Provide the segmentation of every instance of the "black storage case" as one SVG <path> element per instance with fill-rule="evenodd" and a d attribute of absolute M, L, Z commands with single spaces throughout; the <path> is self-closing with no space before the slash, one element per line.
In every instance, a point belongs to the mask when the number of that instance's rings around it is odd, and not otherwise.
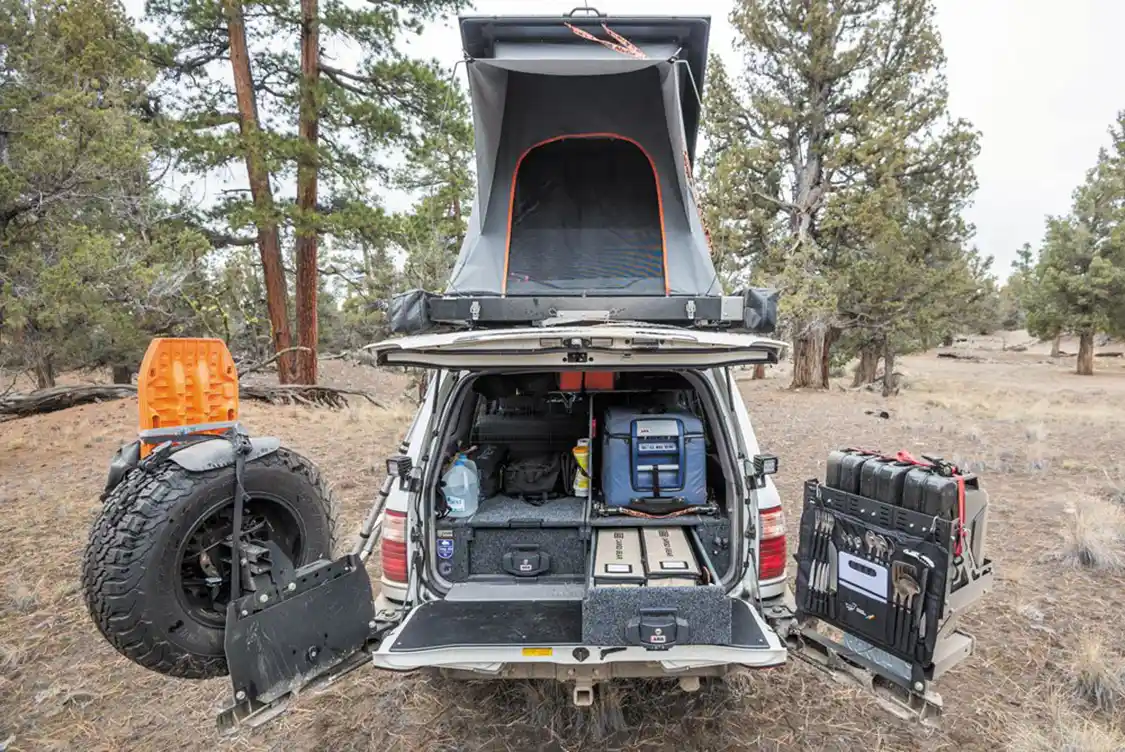
<path fill-rule="evenodd" d="M 860 480 L 859 495 L 891 505 L 901 505 L 904 485 L 908 473 L 917 466 L 912 464 L 889 459 L 875 458 L 863 464 L 860 474 Z"/>
<path fill-rule="evenodd" d="M 831 452 L 828 458 L 826 472 L 826 486 L 851 493 L 859 493 L 862 469 L 869 462 L 878 458 L 876 454 L 863 450 L 848 449 Z"/>
<path fill-rule="evenodd" d="M 439 519 L 437 529 L 437 566 L 439 574 L 450 582 L 462 582 L 472 578 L 509 578 L 513 579 L 552 578 L 581 579 L 586 573 L 589 533 L 584 526 L 585 500 L 574 497 L 554 499 L 537 506 L 501 495 L 483 500 L 477 514 L 470 518 Z"/>
<path fill-rule="evenodd" d="M 948 519 L 958 516 L 958 480 L 954 477 L 944 476 L 924 467 L 914 467 L 906 476 L 902 499 L 902 507 L 928 515 L 934 515 Z M 967 476 L 964 480 L 967 490 L 978 486 L 975 476 Z"/>
<path fill-rule="evenodd" d="M 655 651 L 678 645 L 691 644 L 727 645 L 732 641 L 732 615 L 731 602 L 722 586 L 713 584 L 679 587 L 598 587 L 589 575 L 582 607 L 582 644 L 604 646 L 622 646 L 639 645 Z M 695 531 L 690 529 L 688 536 L 701 568 L 706 571 L 708 582 L 719 583 L 718 576 Z M 662 642 L 651 642 L 657 629 L 666 639 Z M 589 571 L 593 571 L 593 553 L 591 549 Z"/>

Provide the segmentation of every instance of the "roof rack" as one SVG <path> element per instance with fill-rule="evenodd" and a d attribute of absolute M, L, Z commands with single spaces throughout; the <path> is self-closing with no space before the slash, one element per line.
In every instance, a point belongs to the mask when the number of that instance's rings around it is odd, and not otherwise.
<path fill-rule="evenodd" d="M 387 308 L 392 332 L 414 334 L 438 328 L 488 328 L 618 321 L 627 321 L 683 327 L 732 329 L 761 334 L 772 333 L 776 327 L 778 293 L 772 289 L 751 288 L 730 296 L 556 296 L 437 295 L 420 290 L 412 290 L 394 297 Z"/>

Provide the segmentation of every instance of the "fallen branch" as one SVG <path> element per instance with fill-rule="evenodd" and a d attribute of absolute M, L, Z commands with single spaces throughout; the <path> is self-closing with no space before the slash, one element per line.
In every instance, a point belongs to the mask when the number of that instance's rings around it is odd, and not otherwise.
<path fill-rule="evenodd" d="M 368 392 L 316 385 L 277 385 L 241 384 L 239 392 L 241 399 L 266 402 L 274 405 L 299 404 L 339 409 L 348 406 L 348 396 L 360 397 L 381 408 L 386 408 L 383 404 L 376 400 Z"/>
<path fill-rule="evenodd" d="M 85 404 L 115 400 L 135 395 L 136 387 L 132 385 L 88 385 L 84 386 L 62 386 L 40 390 L 26 394 L 13 394 L 0 398 L 0 420 L 8 420 L 61 410 Z"/>
<path fill-rule="evenodd" d="M 269 358 L 256 364 L 244 367 L 240 365 L 236 364 L 237 373 L 241 376 L 257 372 L 273 364 L 283 356 L 291 352 L 296 352 L 300 351 L 307 352 L 312 352 L 310 348 L 302 346 L 293 346 L 279 351 Z"/>
<path fill-rule="evenodd" d="M 26 394 L 12 394 L 0 399 L 0 422 L 58 411 L 86 404 L 105 402 L 135 396 L 138 388 L 134 385 L 85 385 L 81 386 L 63 386 L 40 390 Z M 265 402 L 276 405 L 292 404 L 339 409 L 348 406 L 348 397 L 361 397 L 371 404 L 386 410 L 385 405 L 366 392 L 319 385 L 274 385 L 240 384 L 239 397 L 244 400 Z"/>
<path fill-rule="evenodd" d="M 979 362 L 983 361 L 980 357 L 971 355 L 966 355 L 950 352 L 940 352 L 936 354 L 938 358 L 943 358 Z"/>
<path fill-rule="evenodd" d="M 1095 352 L 1094 357 L 1106 358 L 1116 358 L 1125 357 L 1125 353 L 1118 351 L 1112 351 L 1108 352 L 1096 353 Z"/>

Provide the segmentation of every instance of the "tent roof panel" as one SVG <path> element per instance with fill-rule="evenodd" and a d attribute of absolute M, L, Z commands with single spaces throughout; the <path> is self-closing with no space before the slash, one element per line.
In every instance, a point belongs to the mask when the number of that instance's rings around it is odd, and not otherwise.
<path fill-rule="evenodd" d="M 532 54 L 534 46 L 542 50 L 542 45 L 569 46 L 576 52 L 554 67 L 541 58 L 532 69 L 523 67 L 508 69 L 559 75 L 591 75 L 608 71 L 578 60 L 606 62 L 609 50 L 603 46 L 577 36 L 566 24 L 572 25 L 599 38 L 606 38 L 603 24 L 649 54 L 670 49 L 678 51 L 678 58 L 687 62 L 699 93 L 703 92 L 710 21 L 709 17 L 662 17 L 572 15 L 568 16 L 462 16 L 460 20 L 463 47 L 466 55 L 475 60 L 508 67 L 519 57 Z M 700 119 L 700 107 L 692 87 L 688 85 L 680 95 L 689 157 L 694 160 L 696 140 Z M 625 64 L 613 73 L 634 70 L 627 62 L 644 62 L 612 52 Z M 528 46 L 524 52 L 514 53 L 515 46 Z M 670 59 L 661 52 L 659 60 Z"/>

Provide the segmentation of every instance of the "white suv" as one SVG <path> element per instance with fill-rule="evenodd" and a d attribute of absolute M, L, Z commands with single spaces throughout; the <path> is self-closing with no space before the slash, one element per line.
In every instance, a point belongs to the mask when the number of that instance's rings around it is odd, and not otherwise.
<path fill-rule="evenodd" d="M 777 490 L 753 459 L 762 457 L 750 420 L 728 366 L 777 361 L 784 343 L 753 336 L 614 322 L 601 325 L 520 328 L 404 338 L 373 346 L 380 363 L 434 368 L 423 403 L 406 439 L 407 451 L 392 464 L 410 467 L 404 481 L 390 490 L 382 523 L 382 563 L 379 617 L 397 622 L 373 652 L 375 666 L 396 670 L 436 667 L 497 677 L 552 677 L 574 682 L 574 702 L 588 704 L 594 683 L 615 677 L 674 676 L 691 688 L 700 676 L 721 676 L 730 666 L 771 667 L 785 662 L 786 648 L 766 617 L 787 615 L 785 525 Z M 677 405 L 700 416 L 706 436 L 708 504 L 661 513 L 619 514 L 601 498 L 598 479 L 606 474 L 599 420 L 610 405 L 627 405 L 639 415 Z M 510 445 L 509 464 L 547 452 L 564 453 L 580 439 L 590 440 L 593 492 L 588 497 L 565 494 L 538 504 L 499 493 L 484 499 L 472 519 L 444 518 L 440 477 L 454 455 L 482 443 Z M 702 563 L 702 583 L 691 587 L 600 588 L 591 572 L 599 531 L 648 526 L 685 531 Z M 611 389 L 560 390 L 560 373 L 614 373 Z M 641 633 L 650 613 L 660 642 L 628 638 L 629 622 Z M 514 554 L 532 574 L 504 570 L 504 558 Z M 670 619 L 678 634 L 658 625 Z M 506 397 L 517 409 L 503 412 Z M 594 593 L 601 605 L 590 613 Z"/>

